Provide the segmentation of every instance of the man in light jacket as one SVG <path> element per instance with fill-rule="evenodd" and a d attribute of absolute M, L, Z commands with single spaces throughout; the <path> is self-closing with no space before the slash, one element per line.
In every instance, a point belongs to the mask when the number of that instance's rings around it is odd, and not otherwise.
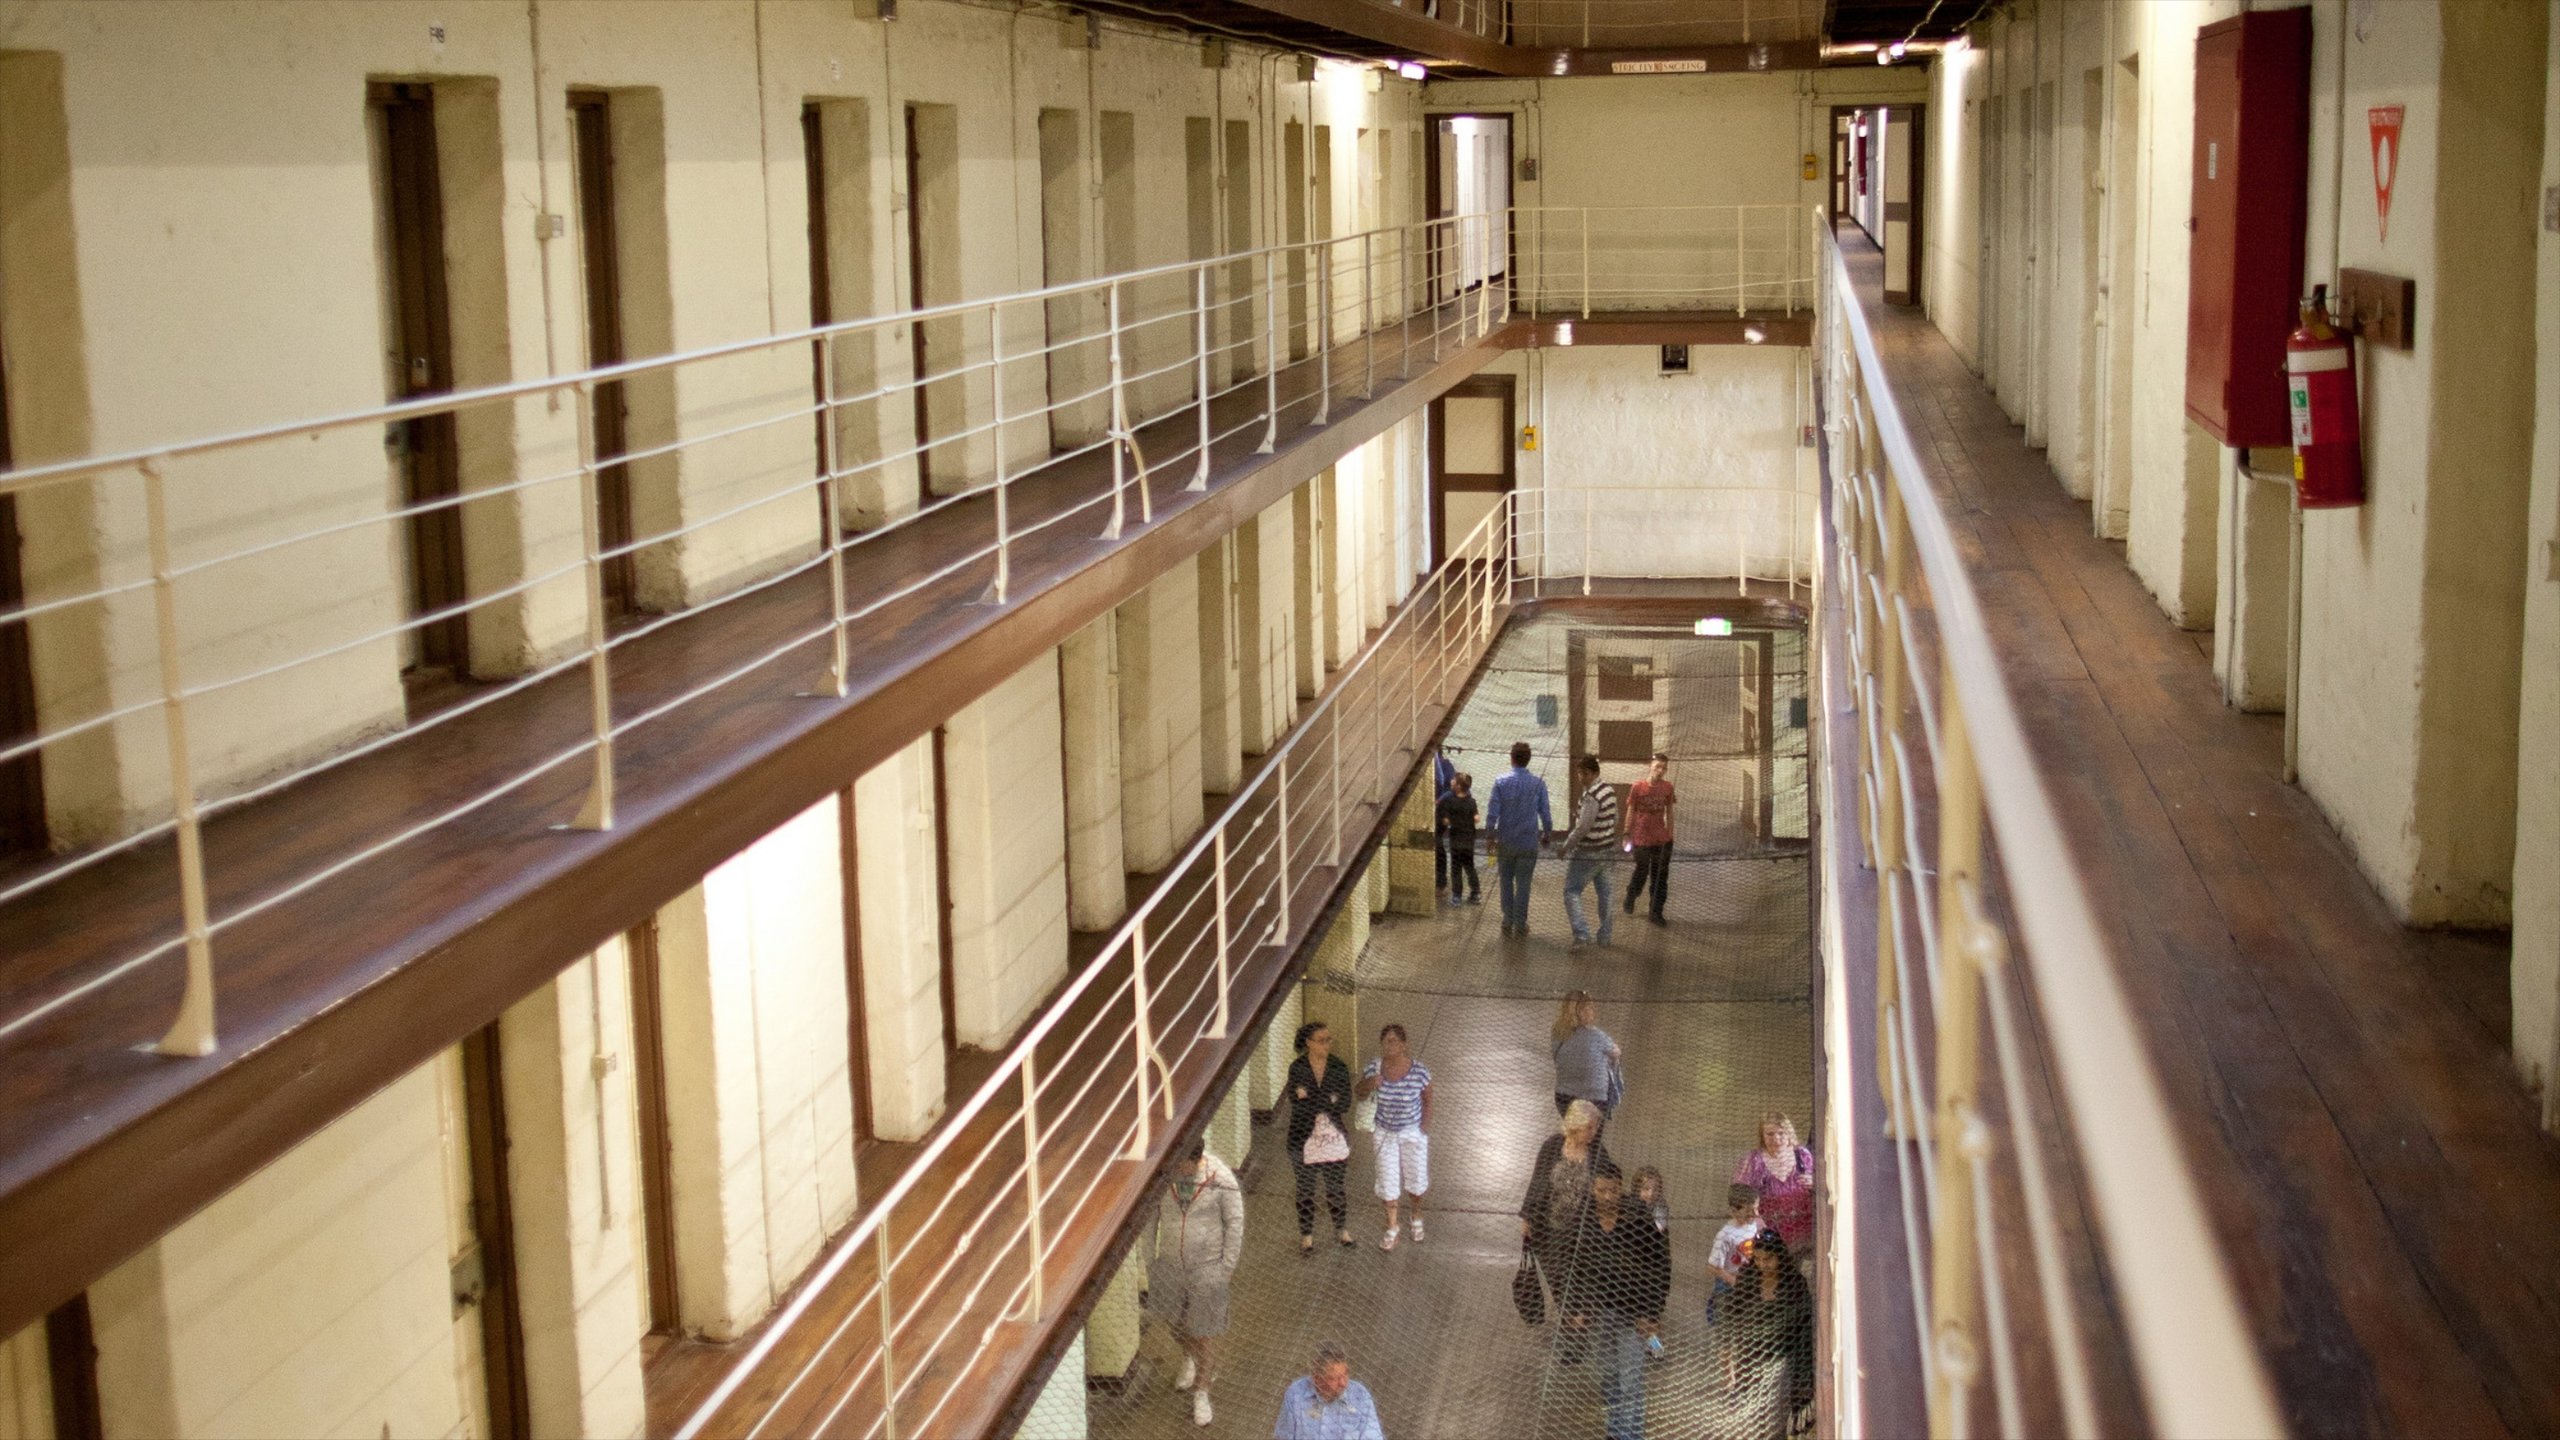
<path fill-rule="evenodd" d="M 1209 1391 L 1215 1364 L 1214 1341 L 1228 1329 L 1230 1284 L 1242 1252 L 1245 1209 L 1239 1184 L 1230 1167 L 1195 1140 L 1171 1171 L 1170 1186 L 1159 1207 L 1152 1234 L 1146 1307 L 1169 1326 L 1186 1355 L 1175 1387 L 1192 1391 L 1194 1424 L 1206 1427 L 1214 1420 Z"/>

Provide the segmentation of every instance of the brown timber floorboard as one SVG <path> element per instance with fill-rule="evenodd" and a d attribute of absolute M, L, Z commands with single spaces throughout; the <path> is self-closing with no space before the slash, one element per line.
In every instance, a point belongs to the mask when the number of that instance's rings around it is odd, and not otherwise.
<path fill-rule="evenodd" d="M 2304 1435 L 2546 1435 L 2560 1433 L 2560 1389 L 2548 1381 L 2560 1307 L 2560 1142 L 2541 1132 L 2506 1052 L 2504 937 L 2412 931 L 2395 923 L 2313 801 L 2280 781 L 2281 720 L 2226 709 L 2210 668 L 2210 640 L 2172 627 L 2112 544 L 2091 537 L 2085 504 L 2071 499 L 1939 333 L 1918 313 L 1877 303 L 1874 256 L 1847 239 L 1893 389 L 1938 480 L 2056 808 L 2101 916 L 2113 918 L 2124 980 L 2287 1422 Z"/>

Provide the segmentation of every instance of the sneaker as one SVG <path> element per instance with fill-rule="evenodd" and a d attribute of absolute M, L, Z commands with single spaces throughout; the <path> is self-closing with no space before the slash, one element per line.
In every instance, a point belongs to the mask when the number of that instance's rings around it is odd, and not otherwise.
<path fill-rule="evenodd" d="M 1180 1390 L 1193 1390 L 1197 1379 L 1197 1363 L 1193 1357 L 1186 1355 L 1175 1380 L 1175 1389 Z"/>
<path fill-rule="evenodd" d="M 1416 1216 L 1411 1222 L 1412 1238 L 1416 1243 L 1421 1243 L 1425 1237 L 1424 1221 L 1420 1216 Z"/>
<path fill-rule="evenodd" d="M 1196 1426 L 1207 1427 L 1213 1423 L 1214 1414 L 1210 1397 L 1205 1389 L 1193 1391 L 1193 1421 Z"/>
<path fill-rule="evenodd" d="M 1656 926 L 1667 926 L 1667 922 L 1664 915 L 1658 911 L 1650 915 L 1650 922 Z"/>
<path fill-rule="evenodd" d="M 1590 945 L 1591 941 L 1584 937 L 1576 935 L 1570 939 L 1567 947 L 1569 951 L 1579 951 Z"/>
<path fill-rule="evenodd" d="M 1388 1228 L 1385 1233 L 1380 1243 L 1380 1248 L 1384 1251 L 1391 1251 L 1396 1248 L 1400 1231 L 1396 1228 Z"/>

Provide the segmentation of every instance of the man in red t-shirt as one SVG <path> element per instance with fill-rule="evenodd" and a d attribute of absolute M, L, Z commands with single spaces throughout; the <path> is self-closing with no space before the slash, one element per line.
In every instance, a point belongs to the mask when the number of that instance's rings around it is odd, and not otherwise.
<path fill-rule="evenodd" d="M 1647 779 L 1632 785 L 1629 796 L 1628 841 L 1635 859 L 1634 874 L 1627 891 L 1624 906 L 1625 913 L 1633 915 L 1637 897 L 1651 881 L 1652 897 L 1650 919 L 1657 925 L 1665 923 L 1664 912 L 1673 839 L 1672 817 L 1676 796 L 1673 784 L 1667 779 L 1668 755 L 1658 752 L 1653 755 Z"/>

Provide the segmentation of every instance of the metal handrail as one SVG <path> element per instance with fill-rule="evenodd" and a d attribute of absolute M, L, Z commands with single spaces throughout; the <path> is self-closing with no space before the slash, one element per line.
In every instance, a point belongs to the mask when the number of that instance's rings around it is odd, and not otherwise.
<path fill-rule="evenodd" d="M 1825 252 L 1822 341 L 1833 488 L 1828 512 L 1853 679 L 1861 834 L 1877 875 L 1877 1081 L 1884 1091 L 1889 1141 L 1917 1140 L 1925 1208 L 1912 1200 L 1908 1167 L 1899 1168 L 1931 1433 L 1967 1434 L 1975 1389 L 1987 1368 L 2002 1433 L 2020 1434 L 2023 1370 L 1993 1237 L 2007 1221 L 1989 1177 L 1994 1159 L 2014 1160 L 2065 1433 L 2094 1436 L 2098 1426 L 2086 1324 L 2073 1310 L 2052 1189 L 2032 1126 L 2030 1067 L 2042 1063 L 2057 1082 L 2078 1166 L 2098 1199 L 2095 1227 L 2120 1304 L 2120 1325 L 2153 1431 L 2180 1436 L 2280 1435 L 2282 1425 L 2102 929 L 2035 760 L 1932 472 L 1908 430 L 1842 252 L 1815 214 Z M 2011 1000 L 2010 959 L 2021 959 L 2045 1040 L 2030 1057 Z M 2001 921 L 1983 894 L 1987 852 L 1996 850 L 2010 922 Z M 1937 813 L 1935 844 L 1921 832 L 1915 771 L 1924 762 Z M 1932 612 L 1938 679 L 1930 685 L 1913 615 Z M 1920 1028 L 1910 970 L 1921 966 L 1931 1029 Z M 2003 1094 L 1998 1116 L 1980 1104 L 1980 1089 L 1996 1079 Z"/>
<path fill-rule="evenodd" d="M 822 1305 L 849 1317 L 879 1307 L 883 1337 L 946 1296 L 931 1287 L 902 1290 L 885 1281 L 922 1241 L 942 1206 L 906 1227 L 904 1249 L 885 1239 L 900 1207 L 930 1181 L 944 1187 L 941 1205 L 1019 1129 L 1023 1160 L 996 1192 L 1006 1196 L 1041 1164 L 1045 1119 L 1073 1111 L 1112 1066 L 1127 1074 L 1110 1091 L 1115 1122 L 1102 1152 L 1113 1161 L 1152 1168 L 1168 1139 L 1157 1121 L 1174 1117 L 1170 1076 L 1208 1042 L 1234 1040 L 1235 972 L 1244 957 L 1292 939 L 1290 916 L 1309 871 L 1345 864 L 1344 824 L 1364 806 L 1389 804 L 1446 706 L 1493 645 L 1522 586 L 1520 514 L 1535 492 L 1506 492 L 1375 633 L 1229 801 L 1169 865 L 1086 965 L 1062 984 L 968 1099 L 949 1115 L 860 1219 L 829 1246 L 786 1303 L 677 1432 L 679 1440 L 701 1435 Z M 912 1428 L 909 1393 L 924 1365 L 899 1366 L 895 1338 L 858 1366 L 845 1362 L 855 1387 L 882 1375 L 881 1412 L 865 1432 L 926 1433 L 959 1382 L 956 1377 Z M 1126 973 L 1066 1049 L 1120 1058 L 1083 1069 L 1083 1088 L 1061 1104 L 1050 1101 L 1036 1057 L 1089 991 L 1125 965 Z M 995 1309 L 1008 1317 L 1041 1318 L 1048 1256 L 1028 1218 L 996 1251 L 989 1273 L 1026 1238 L 1025 1273 Z M 747 1432 L 759 1435 L 784 1401 L 827 1365 L 850 1330 L 850 1318 L 805 1352 L 789 1378 L 767 1377 L 774 1399 Z M 1015 1093 L 1021 1108 L 968 1159 L 961 1178 L 944 1173 L 971 1124 Z M 1775 487 L 1603 487 L 1630 493 L 1743 494 L 1792 503 L 1807 497 Z M 879 1271 L 852 1297 L 830 1292 L 867 1248 L 878 1257 Z M 1153 948 L 1205 903 L 1217 914 L 1171 954 Z M 1298 790 L 1323 786 L 1322 824 L 1292 819 Z M 1150 1000 L 1186 980 L 1192 986 L 1162 1027 Z M 1232 918 L 1239 907 L 1248 916 L 1272 913 L 1264 930 L 1239 929 Z M 832 1434 L 848 1399 L 840 1396 L 818 1430 Z M 1274 873 L 1258 893 L 1245 884 L 1268 862 Z M 1091 1132 L 1077 1153 L 1090 1155 L 1101 1132 Z M 910 1359 L 942 1358 L 933 1347 Z"/>
<path fill-rule="evenodd" d="M 181 901 L 177 925 L 0 1021 L 1 1043 L 151 958 L 182 954 L 187 976 L 179 1017 L 160 1044 L 168 1054 L 209 1055 L 215 1046 L 212 939 L 227 927 L 560 768 L 559 753 L 450 801 L 428 822 L 362 843 L 218 911 L 207 890 L 202 829 L 213 816 L 383 750 L 570 670 L 588 674 L 587 794 L 574 825 L 601 830 L 615 824 L 615 743 L 680 703 L 824 652 L 818 693 L 844 694 L 854 625 L 879 609 L 971 567 L 991 567 L 990 601 L 1010 600 L 1013 549 L 1023 538 L 1083 515 L 1109 540 L 1153 519 L 1156 484 L 1206 485 L 1213 449 L 1262 427 L 1261 450 L 1273 448 L 1281 415 L 1312 403 L 1322 425 L 1343 385 L 1372 395 L 1382 367 L 1406 376 L 1417 358 L 1475 342 L 1511 317 L 1511 276 L 1453 272 L 1451 256 L 1497 265 L 1512 215 L 1484 212 L 1144 269 L 990 298 L 922 307 L 616 364 L 0 472 L 0 495 L 65 484 L 142 485 L 147 572 L 0 613 L 0 625 L 149 592 L 160 683 L 8 745 L 14 757 L 156 714 L 162 722 L 172 813 L 11 879 L 0 902 L 21 899 L 146 841 L 174 836 Z M 360 622 L 357 635 L 325 635 L 219 675 L 191 675 L 179 628 L 182 597 L 212 571 L 292 574 L 298 545 L 345 538 L 360 525 L 391 526 L 503 497 L 575 508 L 579 528 L 513 578 L 497 577 L 453 606 L 393 624 Z M 209 553 L 179 554 L 172 498 L 193 495 L 171 468 L 226 452 L 443 416 L 462 417 L 539 398 L 573 410 L 572 451 L 466 492 L 348 518 L 341 500 L 315 501 L 310 520 Z M 192 706 L 254 704 L 255 685 L 292 683 L 310 667 L 349 660 L 449 617 L 545 599 L 585 626 L 486 691 L 416 723 L 249 777 L 203 775 L 186 723 Z M 820 571 L 828 605 L 777 645 L 672 700 L 617 717 L 614 654 L 654 631 Z M 609 632 L 603 612 L 604 570 L 652 549 L 816 498 L 814 546 L 724 593 Z M 620 455 L 598 454 L 590 406 L 603 387 L 689 367 L 786 354 L 810 347 L 817 369 L 805 402 L 759 371 L 750 413 Z M 848 603 L 846 559 L 868 543 L 977 497 L 993 498 L 989 540 L 864 605 Z M 607 542 L 600 513 L 601 475 L 610 466 L 676 459 L 709 468 L 710 504 L 650 533 Z M 848 482 L 885 475 L 961 444 L 983 445 L 994 473 L 942 494 L 920 485 L 910 508 L 851 535 L 842 528 Z M 902 324 L 962 326 L 951 356 L 916 376 L 878 352 L 881 380 L 849 395 L 839 384 L 839 345 Z M 1017 524 L 1008 504 L 1013 483 L 1096 448 L 1110 451 L 1112 476 L 1059 513 Z M 876 425 L 899 396 L 971 387 L 950 427 L 902 439 L 890 424 L 860 456 L 842 454 L 842 421 Z M 736 476 L 703 453 L 815 423 L 818 454 L 810 477 L 773 486 L 761 454 Z M 1152 458 L 1139 452 L 1139 431 L 1196 411 L 1187 442 Z M 1313 391 L 1282 398 L 1279 371 L 1304 340 Z M 1051 337 L 1046 312 L 1061 301 L 1092 312 L 1066 341 Z M 1057 425 L 1052 443 L 1020 456 L 1021 426 Z M 1075 351 L 1088 383 L 1064 383 L 1050 368 Z M 1724 232 L 1713 213 L 1681 210 L 1676 222 Z M 1123 342 L 1153 332 L 1155 351 L 1128 357 Z M 795 521 L 773 520 L 758 543 L 771 548 Z M 1238 412 L 1233 423 L 1211 421 L 1218 402 Z M 1038 330 L 1013 312 L 1037 306 Z"/>

